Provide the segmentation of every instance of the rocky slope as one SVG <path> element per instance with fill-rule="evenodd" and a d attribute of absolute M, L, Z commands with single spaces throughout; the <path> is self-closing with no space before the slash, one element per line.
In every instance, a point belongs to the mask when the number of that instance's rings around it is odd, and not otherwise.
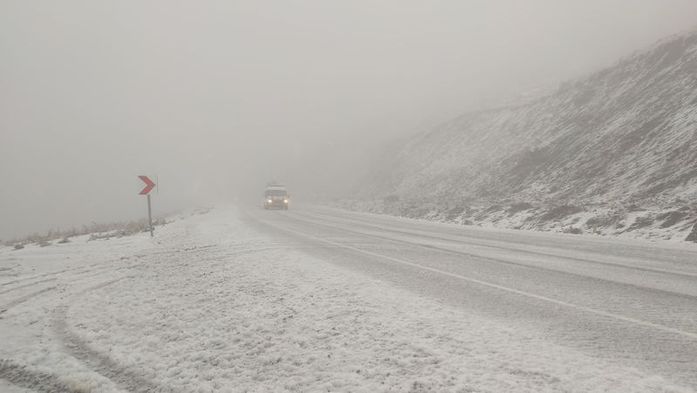
<path fill-rule="evenodd" d="M 405 143 L 381 163 L 380 169 L 369 179 L 352 207 L 401 215 L 483 225 L 498 225 L 507 227 L 679 239 L 685 239 L 697 222 L 697 32 L 668 39 L 645 51 L 623 59 L 615 65 L 583 79 L 566 83 L 554 93 L 523 105 L 466 114 Z"/>

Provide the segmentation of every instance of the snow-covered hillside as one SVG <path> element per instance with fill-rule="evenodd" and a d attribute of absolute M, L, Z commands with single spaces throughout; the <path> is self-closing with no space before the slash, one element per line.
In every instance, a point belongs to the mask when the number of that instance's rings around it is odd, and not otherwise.
<path fill-rule="evenodd" d="M 500 225 L 508 227 L 624 235 L 684 240 L 697 220 L 697 51 L 697 32 L 668 39 L 645 51 L 623 59 L 614 66 L 577 81 L 565 83 L 554 93 L 524 105 L 466 114 L 409 141 L 387 161 L 368 183 L 361 203 L 354 203 L 353 207 L 415 217 L 425 217 L 457 222 Z"/>

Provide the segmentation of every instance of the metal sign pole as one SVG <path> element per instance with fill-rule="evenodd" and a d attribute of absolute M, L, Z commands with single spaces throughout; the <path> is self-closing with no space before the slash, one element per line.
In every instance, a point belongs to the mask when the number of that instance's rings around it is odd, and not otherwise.
<path fill-rule="evenodd" d="M 149 225 L 151 237 L 153 237 L 154 236 L 153 231 L 153 227 L 151 209 L 151 197 L 149 193 L 147 196 L 148 211 Z"/>
<path fill-rule="evenodd" d="M 139 175 L 139 179 L 145 183 L 145 187 L 141 190 L 140 195 L 147 195 L 148 213 L 149 226 L 151 237 L 155 236 L 154 235 L 154 230 L 152 221 L 151 198 L 150 193 L 156 185 L 151 179 L 144 175 Z"/>

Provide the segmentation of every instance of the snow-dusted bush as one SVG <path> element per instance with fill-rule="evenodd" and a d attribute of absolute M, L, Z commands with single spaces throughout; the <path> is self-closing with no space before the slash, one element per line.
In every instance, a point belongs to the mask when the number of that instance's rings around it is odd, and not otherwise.
<path fill-rule="evenodd" d="M 540 221 L 558 221 L 564 218 L 577 213 L 584 211 L 582 207 L 571 205 L 560 205 L 562 206 L 557 206 L 550 209 L 545 213 L 540 216 Z"/>

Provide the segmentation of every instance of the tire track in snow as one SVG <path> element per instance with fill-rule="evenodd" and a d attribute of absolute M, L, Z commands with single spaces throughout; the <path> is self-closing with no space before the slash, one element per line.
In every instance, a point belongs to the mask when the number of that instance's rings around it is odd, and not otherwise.
<path fill-rule="evenodd" d="M 101 263 L 96 263 L 91 265 L 83 266 L 78 266 L 71 268 L 65 269 L 58 271 L 44 273 L 20 278 L 10 281 L 0 283 L 0 286 L 5 286 L 24 282 L 36 279 L 52 276 L 56 276 L 65 273 L 72 272 L 78 270 L 83 270 L 94 267 L 102 265 Z"/>
<path fill-rule="evenodd" d="M 6 290 L 0 291 L 0 295 L 1 295 L 14 291 L 25 288 L 34 286 L 40 284 L 57 280 L 57 278 L 47 278 L 49 279 L 45 279 L 30 283 L 17 286 Z"/>
<path fill-rule="evenodd" d="M 37 291 L 32 292 L 26 295 L 18 297 L 2 306 L 0 306 L 0 316 L 10 309 L 46 292 L 56 289 L 59 285 L 54 285 L 52 286 L 43 288 Z M 85 269 L 76 273 L 71 278 L 76 279 L 80 279 L 96 277 L 110 269 L 112 266 L 103 266 L 95 269 Z M 49 278 L 21 285 L 1 291 L 0 294 L 1 295 L 18 290 L 36 286 L 44 283 L 58 281 L 58 276 Z M 65 271 L 53 273 L 55 275 L 67 272 Z M 131 266 L 117 268 L 117 270 L 130 267 Z M 75 269 L 67 269 L 73 271 Z"/>
<path fill-rule="evenodd" d="M 5 380 L 16 386 L 40 392 L 51 393 L 87 393 L 89 390 L 78 387 L 69 386 L 66 382 L 62 381 L 58 376 L 51 374 L 29 369 L 26 366 L 17 364 L 7 359 L 0 359 L 0 378 Z"/>
<path fill-rule="evenodd" d="M 75 332 L 70 329 L 67 319 L 68 305 L 62 305 L 53 310 L 53 327 L 59 338 L 71 355 L 85 364 L 88 368 L 113 382 L 117 386 L 131 393 L 175 393 L 175 389 L 159 385 L 144 376 L 136 370 L 120 364 L 108 356 L 91 348 L 88 343 L 81 339 Z M 95 285 L 80 291 L 75 295 L 80 295 L 112 285 L 125 279 L 133 278 L 133 276 L 125 276 Z"/>
<path fill-rule="evenodd" d="M 93 264 L 86 267 L 74 268 L 52 273 L 15 280 L 15 283 L 22 283 L 29 280 L 53 275 L 54 276 L 61 274 L 72 273 L 69 277 L 71 284 L 76 280 L 81 280 L 87 278 L 95 277 L 105 272 L 113 270 L 117 271 L 129 269 L 137 265 L 137 264 L 114 267 L 114 265 L 97 264 Z M 51 277 L 25 284 L 21 284 L 12 288 L 0 290 L 0 295 L 47 282 L 60 280 L 59 279 L 63 277 Z M 2 285 L 7 285 L 12 284 L 9 282 Z M 93 267 L 96 266 L 98 267 L 91 269 L 88 267 Z M 74 271 L 81 268 L 82 270 L 78 271 Z"/>
<path fill-rule="evenodd" d="M 46 292 L 53 290 L 57 288 L 57 286 L 51 286 L 53 287 L 44 288 L 38 291 L 36 291 L 20 297 L 8 303 L 3 306 L 0 306 L 0 316 L 11 308 L 23 303 L 29 300 Z"/>

